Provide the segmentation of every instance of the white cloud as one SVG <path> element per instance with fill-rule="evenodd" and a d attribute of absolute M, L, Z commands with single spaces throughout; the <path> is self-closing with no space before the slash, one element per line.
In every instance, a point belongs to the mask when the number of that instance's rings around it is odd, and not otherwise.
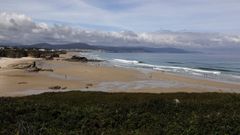
<path fill-rule="evenodd" d="M 2 12 L 0 14 L 0 42 L 8 42 L 26 44 L 30 44 L 43 42 L 54 43 L 86 42 L 85 43 L 101 45 L 124 46 L 145 46 L 143 45 L 154 46 L 187 47 L 208 47 L 231 46 L 240 46 L 240 35 L 230 35 L 215 33 L 205 33 L 187 32 L 181 31 L 183 32 L 162 31 L 158 32 L 138 32 L 138 33 L 130 31 L 116 32 L 109 32 L 92 30 L 88 30 L 73 28 L 68 26 L 58 25 L 56 24 L 52 26 L 45 23 L 38 23 L 34 22 L 31 18 L 22 14 Z"/>
<path fill-rule="evenodd" d="M 83 24 L 94 26 L 106 26 L 110 27 L 109 30 L 115 28 L 115 29 L 139 31 L 153 31 L 161 29 L 179 30 L 186 29 L 192 31 L 224 32 L 239 32 L 240 28 L 239 26 L 240 20 L 238 13 L 240 12 L 240 0 L 123 0 L 119 1 L 115 0 L 58 0 L 59 1 L 51 0 L 0 0 L 0 11 L 23 13 L 33 18 L 33 20 L 47 21 L 53 23 L 56 21 L 68 24 L 72 24 L 75 26 L 83 26 Z M 98 29 L 103 29 L 106 27 L 95 27 Z"/>

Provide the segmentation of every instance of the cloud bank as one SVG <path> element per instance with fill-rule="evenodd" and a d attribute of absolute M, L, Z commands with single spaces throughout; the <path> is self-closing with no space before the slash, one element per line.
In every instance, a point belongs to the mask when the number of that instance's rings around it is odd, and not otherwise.
<path fill-rule="evenodd" d="M 182 30 L 186 29 L 191 31 L 208 32 L 222 32 L 235 33 L 240 31 L 240 19 L 239 15 L 240 9 L 240 0 L 56 0 L 1 0 L 0 11 L 22 13 L 32 17 L 35 20 L 51 23 L 56 23 L 56 22 L 69 25 L 82 27 L 93 28 L 112 31 L 121 30 L 143 31 L 148 32 L 161 29 L 174 30 Z"/>
<path fill-rule="evenodd" d="M 23 14 L 12 13 L 4 12 L 0 12 L 0 43 L 9 43 L 30 44 L 46 42 L 49 43 L 62 43 L 83 42 L 96 45 L 126 46 L 148 46 L 163 47 L 163 46 L 184 48 L 185 47 L 196 48 L 223 47 L 240 46 L 240 35 L 234 35 L 215 33 L 203 33 L 180 31 L 176 32 L 170 31 L 148 32 L 138 32 L 128 31 L 114 32 L 110 32 L 95 30 L 89 30 L 77 28 L 73 28 L 69 26 L 55 24 L 53 25 L 49 25 L 45 23 L 34 22 L 31 18 Z"/>

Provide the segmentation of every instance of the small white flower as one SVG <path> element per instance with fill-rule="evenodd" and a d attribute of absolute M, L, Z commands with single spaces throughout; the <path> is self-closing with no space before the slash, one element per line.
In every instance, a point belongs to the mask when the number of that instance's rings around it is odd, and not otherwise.
<path fill-rule="evenodd" d="M 180 100 L 178 99 L 174 99 L 174 102 L 177 104 L 181 103 L 180 102 Z"/>

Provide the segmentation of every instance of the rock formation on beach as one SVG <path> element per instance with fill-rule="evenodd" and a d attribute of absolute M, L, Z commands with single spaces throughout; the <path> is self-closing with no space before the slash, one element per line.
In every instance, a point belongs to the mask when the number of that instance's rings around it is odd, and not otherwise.
<path fill-rule="evenodd" d="M 74 55 L 74 57 L 73 55 L 70 59 L 66 59 L 67 61 L 74 62 L 102 62 L 103 60 L 92 59 L 88 59 L 88 58 Z"/>
<path fill-rule="evenodd" d="M 37 66 L 36 61 L 35 61 L 31 63 L 27 62 L 28 63 L 20 63 L 11 65 L 11 68 L 14 69 L 20 69 L 25 70 L 29 72 L 33 72 L 46 71 L 53 72 L 53 69 L 44 69 Z"/>
<path fill-rule="evenodd" d="M 33 72 L 46 71 L 53 72 L 53 70 L 51 69 L 44 69 L 37 67 L 36 62 L 34 61 L 29 68 L 25 69 L 29 72 Z"/>

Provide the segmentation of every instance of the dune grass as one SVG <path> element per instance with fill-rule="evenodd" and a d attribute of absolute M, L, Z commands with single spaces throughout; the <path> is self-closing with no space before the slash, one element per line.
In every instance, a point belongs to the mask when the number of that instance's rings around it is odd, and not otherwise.
<path fill-rule="evenodd" d="M 7 135 L 15 134 L 24 135 L 33 135 L 37 134 L 48 135 L 60 134 L 64 135 L 87 134 L 137 134 L 172 134 L 184 134 L 188 135 L 195 134 L 200 134 L 204 135 L 209 134 L 240 134 L 240 94 L 234 94 L 213 93 L 191 94 L 183 93 L 161 94 L 137 94 L 117 93 L 113 94 L 109 93 L 93 92 L 65 92 L 63 93 L 47 93 L 33 96 L 10 98 L 0 98 L 0 134 Z"/>

